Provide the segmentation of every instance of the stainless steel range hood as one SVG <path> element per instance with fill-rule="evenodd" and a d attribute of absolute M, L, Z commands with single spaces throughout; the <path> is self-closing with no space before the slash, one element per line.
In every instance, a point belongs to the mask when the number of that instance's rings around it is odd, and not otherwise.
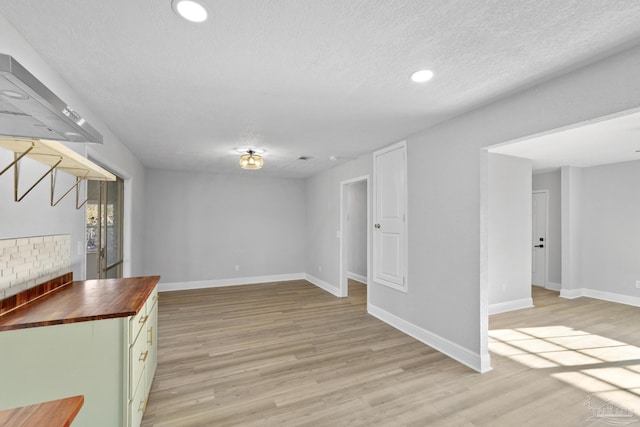
<path fill-rule="evenodd" d="M 0 135 L 23 138 L 44 139 L 77 142 L 103 143 L 103 136 L 84 120 L 81 116 L 68 106 L 11 56 L 4 54 L 0 54 Z"/>

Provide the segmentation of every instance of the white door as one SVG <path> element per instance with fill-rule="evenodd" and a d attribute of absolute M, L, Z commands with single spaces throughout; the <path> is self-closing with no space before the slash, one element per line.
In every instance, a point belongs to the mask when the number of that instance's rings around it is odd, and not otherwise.
<path fill-rule="evenodd" d="M 547 260 L 547 205 L 548 201 L 546 192 L 534 192 L 532 196 L 532 218 L 533 222 L 532 227 L 532 284 L 535 285 L 545 287 L 546 283 L 547 270 L 546 266 Z"/>
<path fill-rule="evenodd" d="M 375 281 L 393 288 L 406 291 L 407 287 L 406 270 L 406 142 L 402 142 L 374 152 L 374 247 L 373 272 Z"/>

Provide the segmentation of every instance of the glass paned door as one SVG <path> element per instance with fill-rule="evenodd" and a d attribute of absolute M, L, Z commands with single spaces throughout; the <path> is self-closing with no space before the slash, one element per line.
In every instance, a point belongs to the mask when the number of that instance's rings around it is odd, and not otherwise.
<path fill-rule="evenodd" d="M 89 181 L 88 188 L 89 199 L 86 206 L 87 275 L 87 279 L 104 278 L 120 278 L 123 274 L 123 217 L 124 181 L 118 176 L 116 181 L 105 182 Z"/>

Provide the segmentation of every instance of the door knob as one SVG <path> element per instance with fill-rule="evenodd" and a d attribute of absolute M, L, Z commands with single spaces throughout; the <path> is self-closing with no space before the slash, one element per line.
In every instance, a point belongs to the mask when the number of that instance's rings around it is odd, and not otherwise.
<path fill-rule="evenodd" d="M 540 244 L 542 245 L 537 245 L 533 247 L 537 248 L 544 248 L 544 245 Z"/>
<path fill-rule="evenodd" d="M 381 228 L 380 224 L 376 224 L 373 226 L 377 229 L 380 229 Z"/>

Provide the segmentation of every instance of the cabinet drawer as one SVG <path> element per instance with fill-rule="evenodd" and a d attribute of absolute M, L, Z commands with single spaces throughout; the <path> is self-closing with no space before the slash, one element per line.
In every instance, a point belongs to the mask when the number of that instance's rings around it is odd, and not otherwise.
<path fill-rule="evenodd" d="M 149 351 L 147 347 L 147 342 L 146 337 L 141 334 L 129 350 L 130 352 L 129 393 L 129 397 L 133 397 L 135 395 L 145 368 L 149 355 Z M 141 387 L 146 389 L 146 384 Z"/>
<path fill-rule="evenodd" d="M 139 427 L 141 423 L 146 406 L 147 400 L 147 395 L 145 391 L 146 387 L 142 384 L 137 384 L 137 391 L 129 402 L 129 427 Z M 144 374 L 144 368 L 142 373 Z"/>
<path fill-rule="evenodd" d="M 153 308 L 157 303 L 159 299 L 158 290 L 157 286 L 156 286 L 149 297 L 146 303 L 147 311 L 147 313 L 150 313 Z"/>
<path fill-rule="evenodd" d="M 129 344 L 133 344 L 135 342 L 138 335 L 143 327 L 146 323 L 148 319 L 146 305 L 140 310 L 140 312 L 134 316 L 130 317 L 129 322 Z"/>

